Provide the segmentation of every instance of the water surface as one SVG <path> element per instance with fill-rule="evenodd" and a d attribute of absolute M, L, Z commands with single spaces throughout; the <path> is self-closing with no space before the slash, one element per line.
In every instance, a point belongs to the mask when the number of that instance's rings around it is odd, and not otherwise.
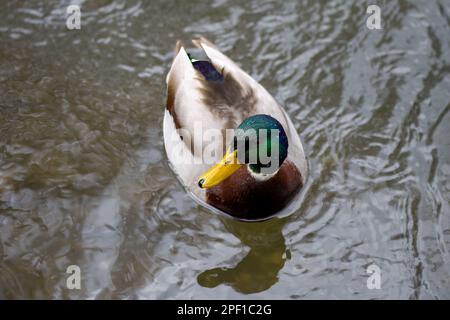
<path fill-rule="evenodd" d="M 383 30 L 369 30 L 366 25 L 368 3 L 361 1 L 136 1 L 4 1 L 0 2 L 0 298 L 142 298 L 287 298 L 425 299 L 450 298 L 450 150 L 449 146 L 450 126 L 450 1 L 380 1 Z M 293 119 L 304 144 L 311 171 L 299 211 L 288 217 L 255 224 L 244 223 L 213 215 L 192 201 L 170 171 L 162 142 L 162 123 L 165 100 L 165 77 L 174 56 L 173 49 L 177 38 L 186 42 L 200 34 L 212 40 L 271 92 Z M 66 6 L 75 3 L 82 7 L 81 30 L 66 30 Z M 82 290 L 66 289 L 66 267 L 76 263 L 82 271 Z M 366 267 L 374 263 L 381 268 L 381 290 L 368 290 Z"/>

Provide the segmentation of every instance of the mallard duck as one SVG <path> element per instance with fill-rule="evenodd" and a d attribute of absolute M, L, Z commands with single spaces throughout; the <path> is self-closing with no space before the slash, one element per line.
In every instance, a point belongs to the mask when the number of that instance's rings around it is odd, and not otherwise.
<path fill-rule="evenodd" d="M 274 216 L 285 216 L 298 209 L 299 195 L 307 177 L 308 169 L 303 147 L 297 131 L 286 113 L 263 87 L 209 41 L 202 37 L 192 42 L 203 51 L 207 58 L 202 60 L 197 60 L 187 53 L 182 43 L 178 42 L 176 48 L 176 55 L 166 79 L 167 85 L 167 100 L 163 127 L 165 148 L 171 167 L 181 182 L 197 202 L 213 211 L 247 221 L 264 220 Z M 216 139 L 210 139 L 210 143 L 205 145 L 205 133 L 218 132 L 222 134 Z M 204 154 L 208 155 L 210 161 L 205 161 Z M 271 159 L 263 159 L 263 155 L 268 155 Z"/>

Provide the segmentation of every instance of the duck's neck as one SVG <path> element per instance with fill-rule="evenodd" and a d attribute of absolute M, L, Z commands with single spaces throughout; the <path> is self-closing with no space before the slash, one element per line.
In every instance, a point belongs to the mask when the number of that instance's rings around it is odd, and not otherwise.
<path fill-rule="evenodd" d="M 221 183 L 214 187 L 207 190 L 206 194 L 207 202 L 212 205 L 233 216 L 243 219 L 263 219 L 275 214 L 282 210 L 297 193 L 303 184 L 301 174 L 294 164 L 289 161 L 285 161 L 277 172 L 263 180 L 256 178 L 246 167 L 242 167 L 231 176 Z"/>
<path fill-rule="evenodd" d="M 254 172 L 249 166 L 246 166 L 247 169 L 249 173 L 256 181 L 261 182 L 266 181 L 274 177 L 278 172 L 280 168 L 278 169 L 273 173 L 268 174 L 258 173 Z"/>

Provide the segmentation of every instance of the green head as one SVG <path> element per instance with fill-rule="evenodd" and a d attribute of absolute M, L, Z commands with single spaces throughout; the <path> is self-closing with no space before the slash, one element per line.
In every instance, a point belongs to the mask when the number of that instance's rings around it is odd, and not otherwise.
<path fill-rule="evenodd" d="M 237 150 L 237 156 L 240 163 L 248 165 L 251 171 L 257 174 L 267 174 L 274 173 L 281 165 L 286 158 L 288 153 L 288 139 L 284 129 L 278 120 L 268 115 L 262 114 L 257 114 L 246 119 L 236 128 L 233 142 L 232 151 Z"/>
<path fill-rule="evenodd" d="M 201 188 L 208 188 L 217 185 L 235 172 L 243 165 L 247 165 L 250 170 L 257 175 L 262 175 L 275 173 L 279 168 L 287 157 L 288 153 L 288 139 L 285 131 L 279 121 L 269 115 L 261 114 L 257 114 L 246 119 L 235 129 L 233 142 L 222 160 L 217 164 L 201 176 L 198 183 Z"/>

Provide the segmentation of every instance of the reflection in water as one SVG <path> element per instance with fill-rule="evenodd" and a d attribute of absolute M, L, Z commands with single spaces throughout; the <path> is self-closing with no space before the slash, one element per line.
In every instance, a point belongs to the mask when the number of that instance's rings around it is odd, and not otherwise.
<path fill-rule="evenodd" d="M 282 230 L 285 219 L 273 219 L 268 221 L 255 223 L 242 222 L 229 218 L 223 217 L 221 219 L 227 230 L 240 239 L 242 243 L 251 248 L 248 253 L 234 268 L 225 268 L 217 267 L 201 273 L 197 279 L 199 284 L 205 287 L 213 288 L 221 284 L 229 285 L 237 291 L 243 293 L 254 293 L 263 291 L 268 289 L 278 281 L 278 274 L 285 264 L 286 257 L 289 257 L 289 251 L 286 251 L 285 239 L 282 234 Z"/>

